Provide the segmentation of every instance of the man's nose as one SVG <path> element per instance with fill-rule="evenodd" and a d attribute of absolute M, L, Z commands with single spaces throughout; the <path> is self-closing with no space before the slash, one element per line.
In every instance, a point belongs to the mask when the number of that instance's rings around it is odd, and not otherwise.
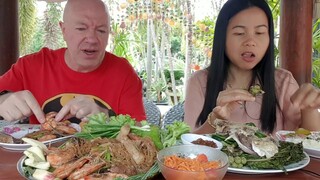
<path fill-rule="evenodd" d="M 97 42 L 97 40 L 98 40 L 96 31 L 92 30 L 89 30 L 86 34 L 86 42 L 93 43 Z"/>

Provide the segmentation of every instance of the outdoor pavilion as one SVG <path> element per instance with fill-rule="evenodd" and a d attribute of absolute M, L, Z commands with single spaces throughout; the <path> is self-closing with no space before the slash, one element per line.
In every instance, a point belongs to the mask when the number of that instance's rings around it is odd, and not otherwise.
<path fill-rule="evenodd" d="M 314 15 L 320 8 L 315 8 L 319 5 L 320 0 L 281 0 L 280 31 L 280 66 L 291 71 L 296 79 L 300 84 L 306 82 L 311 82 L 312 76 L 312 27 Z M 0 75 L 7 71 L 13 63 L 15 63 L 19 55 L 18 49 L 19 45 L 18 20 L 18 0 L 0 0 Z M 44 0 L 48 2 L 61 2 L 66 0 Z"/>

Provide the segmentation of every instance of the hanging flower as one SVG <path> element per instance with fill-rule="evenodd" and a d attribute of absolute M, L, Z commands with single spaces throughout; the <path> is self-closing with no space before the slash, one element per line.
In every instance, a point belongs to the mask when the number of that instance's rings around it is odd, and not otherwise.
<path fill-rule="evenodd" d="M 191 68 L 196 71 L 200 70 L 201 66 L 200 68 L 200 65 L 196 64 L 191 64 Z"/>
<path fill-rule="evenodd" d="M 123 9 L 127 8 L 128 4 L 125 2 L 124 2 L 120 4 L 120 8 Z"/>
<path fill-rule="evenodd" d="M 128 16 L 129 21 L 133 22 L 136 18 L 134 14 L 133 16 L 132 14 Z"/>
<path fill-rule="evenodd" d="M 200 25 L 199 23 L 199 28 L 201 31 L 205 31 L 206 29 L 206 25 L 202 23 Z"/>
<path fill-rule="evenodd" d="M 142 17 L 143 21 L 144 20 L 148 19 L 148 14 L 145 12 L 144 12 L 141 17 Z"/>
<path fill-rule="evenodd" d="M 168 23 L 171 27 L 175 26 L 175 24 L 176 24 L 174 20 L 170 19 Z"/>

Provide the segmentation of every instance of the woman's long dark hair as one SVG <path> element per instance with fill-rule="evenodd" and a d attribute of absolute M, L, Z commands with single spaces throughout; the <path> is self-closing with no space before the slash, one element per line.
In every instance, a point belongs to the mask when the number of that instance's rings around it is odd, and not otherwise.
<path fill-rule="evenodd" d="M 207 68 L 208 72 L 207 86 L 204 105 L 202 111 L 199 116 L 196 125 L 202 125 L 206 120 L 208 115 L 216 105 L 216 100 L 220 91 L 222 91 L 228 76 L 228 70 L 230 62 L 225 53 L 226 43 L 226 35 L 228 23 L 231 18 L 241 11 L 254 6 L 263 10 L 268 18 L 269 33 L 270 41 L 269 46 L 263 58 L 253 69 L 253 75 L 251 81 L 252 86 L 256 80 L 258 80 L 264 91 L 263 99 L 261 108 L 260 121 L 262 130 L 270 133 L 274 131 L 276 120 L 276 111 L 278 104 L 275 89 L 274 70 L 275 72 L 274 57 L 274 29 L 272 13 L 268 5 L 265 0 L 228 0 L 221 10 L 218 16 L 215 28 L 214 41 L 212 51 L 211 65 Z"/>

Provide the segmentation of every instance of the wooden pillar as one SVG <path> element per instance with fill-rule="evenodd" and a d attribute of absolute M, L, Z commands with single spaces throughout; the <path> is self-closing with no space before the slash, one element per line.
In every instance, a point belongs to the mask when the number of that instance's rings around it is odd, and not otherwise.
<path fill-rule="evenodd" d="M 312 29 L 313 7 L 313 0 L 281 0 L 280 18 L 280 66 L 285 69 L 291 71 L 293 75 L 300 85 L 305 82 L 311 82 L 312 74 Z"/>
<path fill-rule="evenodd" d="M 0 0 L 0 75 L 4 74 L 11 66 L 14 62 L 15 63 L 19 55 L 19 44 L 18 46 L 19 38 L 18 31 L 19 33 L 18 18 L 18 0 Z"/>

